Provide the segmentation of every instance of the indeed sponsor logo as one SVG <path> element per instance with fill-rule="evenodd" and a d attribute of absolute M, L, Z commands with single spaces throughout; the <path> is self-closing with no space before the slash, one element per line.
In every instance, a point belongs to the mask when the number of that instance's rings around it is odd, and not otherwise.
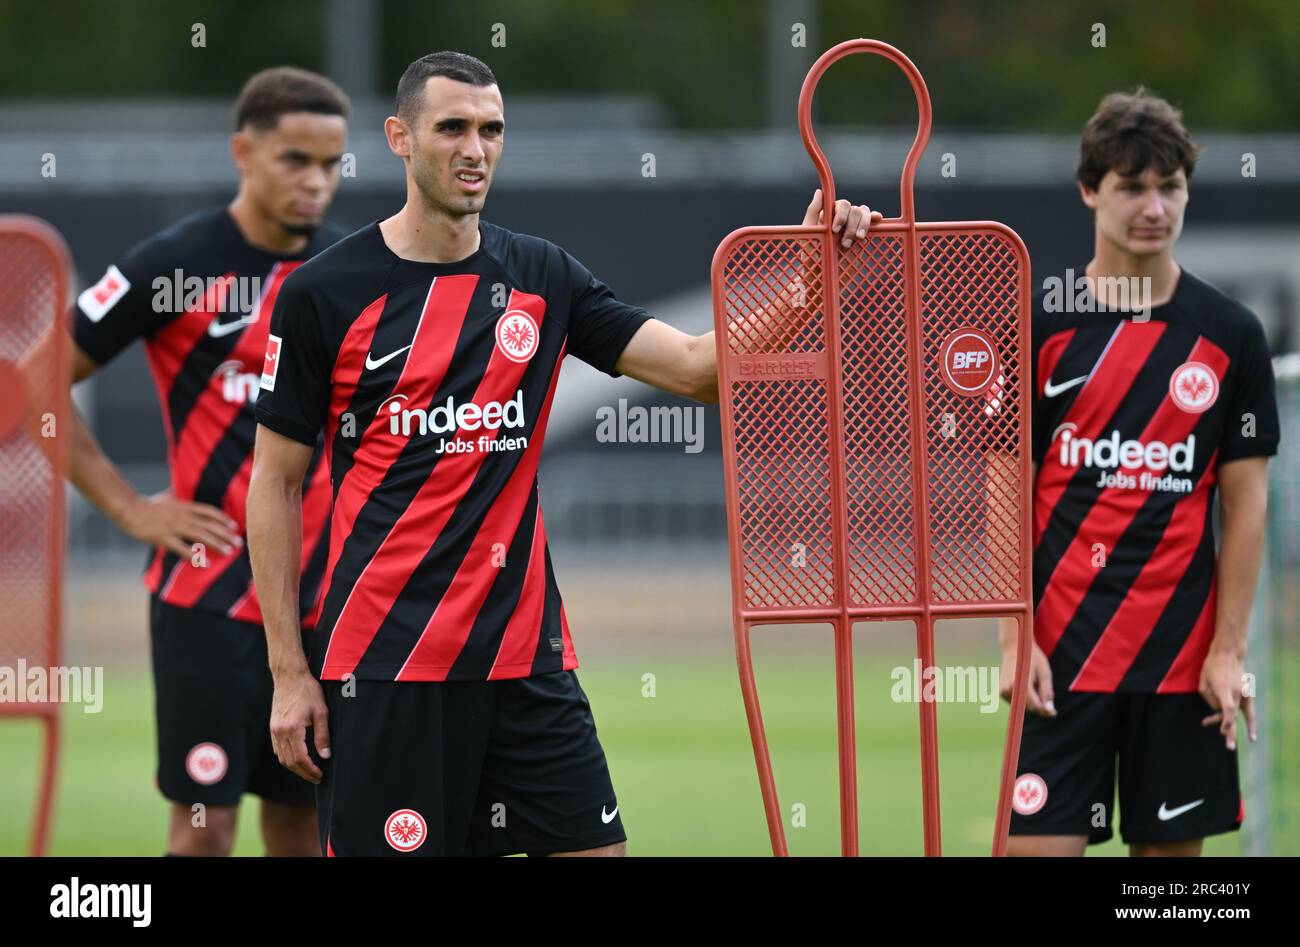
<path fill-rule="evenodd" d="M 1187 440 L 1170 445 L 1162 441 L 1121 440 L 1120 432 L 1116 429 L 1109 437 L 1096 440 L 1076 436 L 1074 431 L 1067 427 L 1060 431 L 1060 462 L 1062 466 L 1076 467 L 1085 466 L 1106 469 L 1123 468 L 1133 470 L 1144 468 L 1162 471 L 1166 466 L 1173 471 L 1186 472 L 1192 470 L 1195 448 L 1195 435 L 1189 435 Z"/>
<path fill-rule="evenodd" d="M 262 377 L 255 373 L 247 372 L 243 363 L 237 360 L 229 360 L 220 364 L 211 377 L 218 379 L 223 400 L 232 403 L 255 403 Z"/>
<path fill-rule="evenodd" d="M 450 433 L 483 429 L 493 431 L 503 428 L 522 428 L 525 424 L 522 389 L 518 389 L 513 398 L 505 402 L 492 401 L 481 405 L 473 402 L 457 404 L 451 395 L 444 403 L 428 409 L 407 408 L 402 404 L 408 399 L 403 395 L 394 395 L 379 410 L 388 412 L 390 434 L 410 437 L 414 432 L 421 435 Z"/>
<path fill-rule="evenodd" d="M 1108 437 L 1095 440 L 1077 436 L 1072 423 L 1059 429 L 1059 461 L 1062 467 L 1091 467 L 1101 470 L 1096 487 L 1103 489 L 1138 489 L 1185 493 L 1192 492 L 1194 485 L 1190 478 L 1173 476 L 1173 472 L 1185 473 L 1192 470 L 1195 456 L 1195 435 L 1189 435 L 1186 440 L 1172 444 L 1161 441 L 1122 440 L 1118 429 Z M 1158 474 L 1166 469 L 1172 471 L 1162 476 Z M 1126 472 L 1139 470 L 1141 474 L 1135 475 Z"/>

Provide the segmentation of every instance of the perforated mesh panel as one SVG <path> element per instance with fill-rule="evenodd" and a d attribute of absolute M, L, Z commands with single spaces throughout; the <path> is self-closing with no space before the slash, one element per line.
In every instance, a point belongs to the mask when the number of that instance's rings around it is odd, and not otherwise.
<path fill-rule="evenodd" d="M 1018 246 L 1006 232 L 954 224 L 948 233 L 926 224 L 917 230 L 920 330 L 908 317 L 909 274 L 906 231 L 880 228 L 837 256 L 838 353 L 831 351 L 818 240 L 771 234 L 740 238 L 723 252 L 719 294 L 727 320 L 717 322 L 729 355 L 724 430 L 732 438 L 743 607 L 748 610 L 916 607 L 923 587 L 916 571 L 928 524 L 928 602 L 953 605 L 1016 602 L 1026 594 L 1021 581 L 1022 541 L 1020 298 L 1021 266 Z M 963 328 L 979 330 L 995 341 L 1001 363 L 992 387 L 975 397 L 957 394 L 941 381 L 939 354 L 946 337 Z M 835 588 L 836 521 L 843 532 L 845 589 Z M 833 444 L 833 392 L 840 385 L 842 448 Z M 836 501 L 831 463 L 843 464 L 843 497 Z M 924 509 L 915 470 L 921 457 L 928 504 Z M 923 424 L 915 423 L 919 383 Z M 915 351 L 924 367 L 922 375 L 911 366 Z"/>
<path fill-rule="evenodd" d="M 1020 482 L 1018 476 L 998 476 L 998 470 L 1014 462 L 1020 449 L 1021 406 L 1018 397 L 1021 369 L 1017 340 L 1019 262 L 1012 242 L 1001 231 L 919 235 L 921 307 L 925 343 L 926 411 L 929 436 L 927 473 L 930 507 L 931 597 L 934 602 L 960 603 L 1015 599 L 1024 594 L 1020 583 Z M 985 396 L 973 398 L 956 395 L 939 378 L 939 348 L 946 336 L 959 328 L 978 328 L 996 341 L 1001 360 L 1000 377 Z"/>
<path fill-rule="evenodd" d="M 835 604 L 830 491 L 830 449 L 826 381 L 823 377 L 738 382 L 730 397 L 735 413 L 736 474 L 741 522 L 743 594 L 748 609 L 826 607 Z M 789 355 L 817 354 L 826 351 L 819 241 L 782 239 L 741 242 L 728 260 L 726 309 L 732 330 L 727 336 L 730 352 L 743 356 L 762 352 Z M 769 315 L 772 305 L 781 305 L 786 314 L 778 329 Z"/>
<path fill-rule="evenodd" d="M 745 593 L 748 608 L 831 606 L 835 603 L 830 493 L 829 440 L 824 382 L 784 382 L 736 386 L 734 396 L 738 419 L 736 433 Z"/>
<path fill-rule="evenodd" d="M 0 604 L 0 666 L 14 667 L 21 657 L 30 665 L 50 665 L 56 631 L 51 626 L 51 598 L 59 594 L 60 537 L 51 529 L 55 509 L 63 488 L 62 478 L 21 424 L 0 437 Z M 42 241 L 28 232 L 0 227 L 0 357 L 6 381 L 2 398 L 25 401 L 14 366 L 58 320 L 65 304 L 66 280 L 59 257 Z M 53 365 L 40 368 L 52 379 L 59 366 Z"/>
<path fill-rule="evenodd" d="M 820 240 L 813 238 L 791 239 L 777 238 L 747 240 L 734 247 L 725 267 L 726 304 L 730 328 L 726 335 L 731 353 L 739 355 L 760 352 L 812 353 L 825 351 L 825 338 Z M 772 339 L 770 323 L 763 318 L 767 308 L 780 301 L 788 301 L 795 310 L 787 324 L 790 328 L 786 338 Z"/>
<path fill-rule="evenodd" d="M 908 331 L 905 300 L 904 238 L 900 233 L 871 237 L 841 256 L 839 285 L 840 335 L 844 400 L 844 454 L 847 516 L 849 603 L 858 606 L 908 605 L 917 601 L 915 504 L 913 481 L 911 400 L 915 392 L 908 365 Z"/>

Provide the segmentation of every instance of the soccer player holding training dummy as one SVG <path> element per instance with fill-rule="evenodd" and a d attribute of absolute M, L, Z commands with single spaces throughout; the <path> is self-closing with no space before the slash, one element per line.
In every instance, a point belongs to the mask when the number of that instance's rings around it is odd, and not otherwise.
<path fill-rule="evenodd" d="M 249 500 L 250 542 L 276 683 L 271 732 L 281 762 L 317 786 L 321 848 L 330 855 L 623 854 L 626 835 L 589 704 L 573 670 L 578 664 L 550 560 L 537 489 L 538 460 L 561 362 L 571 354 L 614 376 L 625 374 L 674 393 L 716 401 L 714 335 L 689 336 L 620 301 L 576 259 L 547 240 L 508 232 L 479 218 L 505 138 L 503 100 L 491 70 L 472 56 L 443 51 L 414 61 L 399 81 L 395 114 L 384 123 L 388 144 L 406 165 L 407 201 L 400 211 L 353 234 L 292 274 L 276 301 L 257 415 L 260 424 Z M 325 580 L 308 662 L 297 634 L 300 484 L 323 429 L 335 496 Z M 832 222 L 845 241 L 865 235 L 871 212 L 841 201 Z M 804 223 L 822 219 L 818 194 Z"/>
<path fill-rule="evenodd" d="M 1122 837 L 1134 855 L 1198 855 L 1206 836 L 1238 829 L 1243 817 L 1235 749 L 1241 732 L 1255 738 L 1254 709 L 1244 672 L 1247 620 L 1261 561 L 1265 523 L 1267 461 L 1279 444 L 1279 427 L 1269 352 L 1260 323 L 1251 311 L 1175 263 L 1171 250 L 1182 228 L 1197 151 L 1172 105 L 1141 90 L 1107 96 L 1084 130 L 1078 174 L 1081 197 L 1095 215 L 1095 247 L 1077 288 L 1070 279 L 1035 295 L 1033 318 L 1033 500 L 1035 621 L 1029 699 L 1014 796 L 1009 853 L 1017 855 L 1077 855 L 1112 836 L 1117 773 Z M 1003 681 L 1010 682 L 1017 649 L 1012 620 L 1002 621 Z M 1220 544 L 1216 554 L 1212 512 L 1216 489 L 1221 503 Z"/>
<path fill-rule="evenodd" d="M 233 845 L 239 801 L 245 792 L 261 796 L 261 829 L 267 852 L 273 855 L 316 854 L 314 795 L 280 767 L 265 737 L 273 690 L 259 605 L 242 536 L 256 425 L 253 413 L 273 302 L 289 272 L 344 234 L 321 222 L 338 185 L 338 164 L 346 142 L 348 100 L 332 81 L 313 73 L 286 67 L 266 70 L 250 78 L 236 102 L 232 154 L 240 176 L 239 192 L 229 205 L 196 212 L 130 250 L 98 283 L 80 295 L 74 314 L 74 381 L 90 376 L 137 339 L 142 339 L 162 408 L 172 488 L 154 497 L 139 497 L 102 452 L 88 430 L 74 417 L 68 479 L 127 534 L 155 548 L 147 572 L 158 747 L 157 787 L 171 803 L 169 855 L 228 855 Z M 324 566 L 330 488 L 323 458 L 309 450 L 299 483 L 305 497 L 300 528 L 283 538 L 301 550 L 301 602 L 313 603 Z M 288 619 L 295 635 L 299 628 L 297 612 Z"/>

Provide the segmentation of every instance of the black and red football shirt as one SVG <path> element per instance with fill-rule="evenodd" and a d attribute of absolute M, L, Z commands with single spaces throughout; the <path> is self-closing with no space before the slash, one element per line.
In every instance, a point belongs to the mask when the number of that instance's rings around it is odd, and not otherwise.
<path fill-rule="evenodd" d="M 561 362 L 569 353 L 610 374 L 627 343 L 649 316 L 644 310 L 621 302 L 577 260 L 552 243 L 480 222 L 480 247 L 463 261 L 445 264 L 404 261 L 387 248 L 376 221 L 304 265 L 286 281 L 276 302 L 257 412 L 260 424 L 309 445 L 323 428 L 334 497 L 324 591 L 318 610 L 311 666 L 322 679 L 441 681 L 519 678 L 578 666 L 554 573 L 538 498 L 538 463 Z"/>
<path fill-rule="evenodd" d="M 76 345 L 99 364 L 104 364 L 141 337 L 162 410 L 172 493 L 178 498 L 220 506 L 238 525 L 239 535 L 244 536 L 246 500 L 256 425 L 252 407 L 258 393 L 272 307 L 285 278 L 303 261 L 344 235 L 330 224 L 318 229 L 302 252 L 280 256 L 248 244 L 224 207 L 197 212 L 133 248 L 94 285 L 80 294 L 72 317 Z M 225 555 L 215 549 L 199 550 L 188 559 L 156 549 L 144 577 L 147 587 L 165 602 L 254 623 L 262 621 L 245 545 Z M 305 615 L 316 600 L 326 552 L 324 537 L 330 499 L 327 470 L 319 450 L 303 486 L 303 573 L 300 589 Z"/>
<path fill-rule="evenodd" d="M 1033 456 L 1039 465 L 1033 505 L 1035 639 L 1050 659 L 1055 687 L 1074 691 L 1158 693 L 1194 692 L 1215 628 L 1216 554 L 1211 512 L 1221 463 L 1277 453 L 1279 424 L 1268 346 L 1259 320 L 1246 308 L 1183 269 L 1171 300 L 1145 314 L 1112 310 L 1082 311 L 1096 305 L 1085 291 L 1035 295 L 1033 317 Z"/>

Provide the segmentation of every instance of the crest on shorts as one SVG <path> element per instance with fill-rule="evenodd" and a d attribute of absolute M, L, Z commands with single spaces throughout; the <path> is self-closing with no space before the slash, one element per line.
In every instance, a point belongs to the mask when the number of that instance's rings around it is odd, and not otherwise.
<path fill-rule="evenodd" d="M 385 825 L 385 836 L 390 846 L 400 852 L 410 852 L 419 848 L 425 840 L 427 830 L 425 821 L 419 813 L 410 809 L 399 809 L 390 815 Z"/>
<path fill-rule="evenodd" d="M 531 315 L 520 309 L 506 311 L 497 322 L 495 332 L 497 349 L 507 358 L 516 362 L 527 362 L 533 355 L 537 347 L 539 335 L 537 324 Z"/>
<path fill-rule="evenodd" d="M 1021 815 L 1026 816 L 1033 815 L 1042 809 L 1047 800 L 1048 793 L 1045 781 L 1038 774 L 1027 773 L 1019 776 L 1016 781 L 1012 796 L 1012 805 L 1014 810 Z"/>
<path fill-rule="evenodd" d="M 1219 380 L 1212 368 L 1202 362 L 1188 361 L 1179 366 L 1172 374 L 1169 389 L 1171 398 L 1179 408 L 1190 413 L 1201 413 L 1209 409 L 1216 401 L 1219 391 Z"/>
<path fill-rule="evenodd" d="M 191 748 L 186 757 L 186 772 L 192 780 L 203 785 L 211 785 L 221 780 L 228 770 L 228 757 L 221 745 L 211 742 L 202 742 Z"/>

